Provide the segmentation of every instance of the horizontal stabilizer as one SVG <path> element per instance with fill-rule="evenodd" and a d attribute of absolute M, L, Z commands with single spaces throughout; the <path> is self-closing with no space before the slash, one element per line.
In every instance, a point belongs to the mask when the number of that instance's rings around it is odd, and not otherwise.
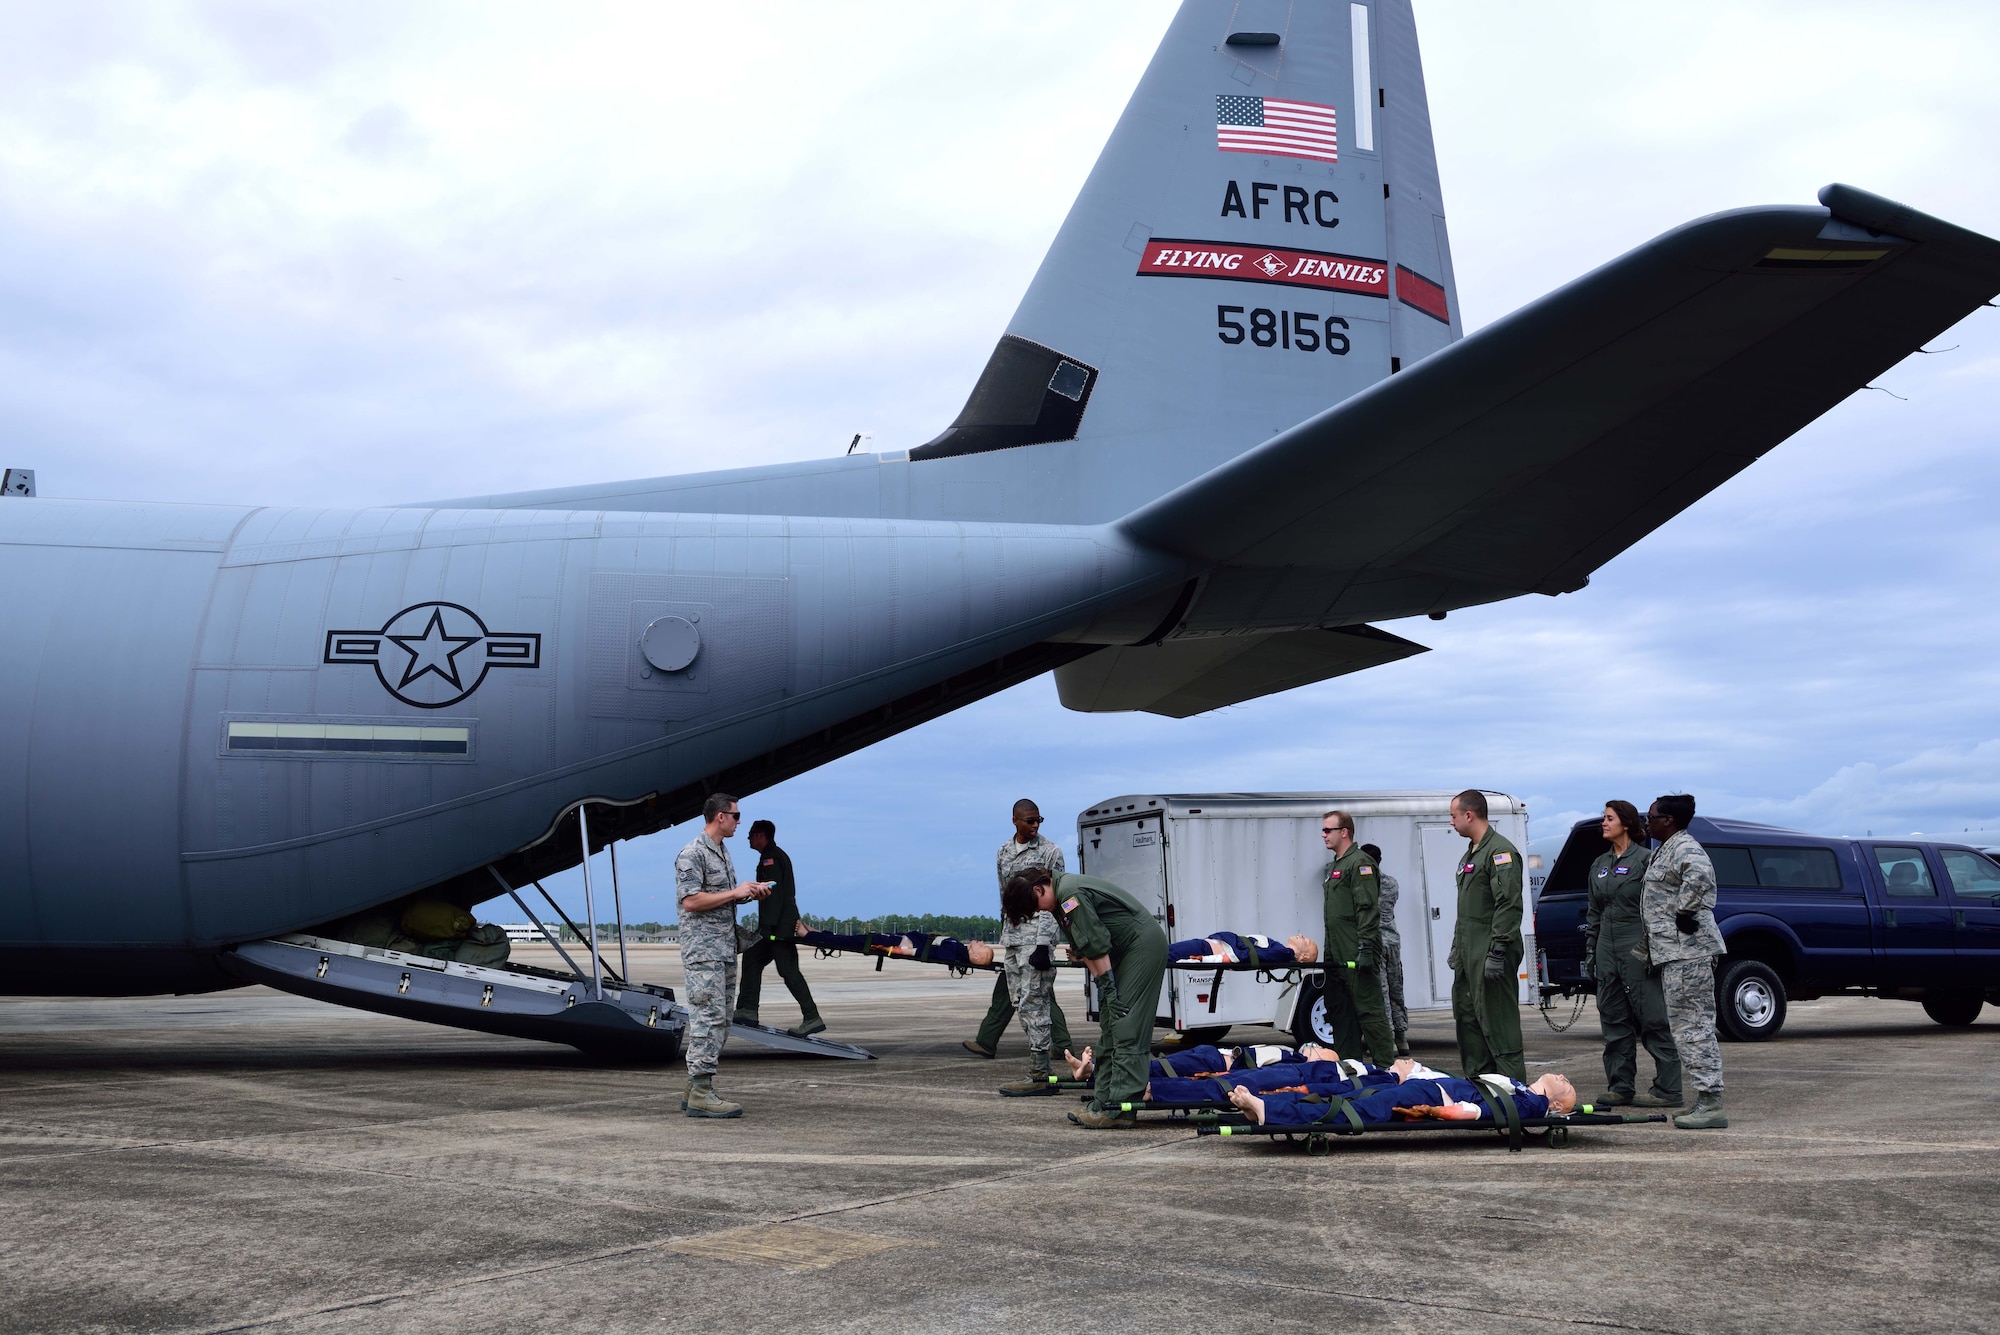
<path fill-rule="evenodd" d="M 1055 670 L 1059 696 L 1064 707 L 1083 712 L 1141 711 L 1182 718 L 1416 655 L 1427 648 L 1368 625 L 1330 629 L 1314 629 L 1268 634 L 1184 639 L 1151 645 L 1107 648 Z"/>
<path fill-rule="evenodd" d="M 1227 566 L 1399 572 L 1482 584 L 1504 592 L 1562 593 L 1582 587 L 1591 572 L 2000 292 L 2000 243 L 1859 190 L 1835 184 L 1820 192 L 1825 207 L 1758 208 L 1713 215 L 1662 236 L 1133 512 L 1123 527 L 1151 547 Z"/>

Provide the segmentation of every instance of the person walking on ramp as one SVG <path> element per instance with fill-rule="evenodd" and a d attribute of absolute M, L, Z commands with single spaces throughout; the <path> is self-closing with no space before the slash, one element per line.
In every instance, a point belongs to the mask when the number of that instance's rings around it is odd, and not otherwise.
<path fill-rule="evenodd" d="M 787 853 L 775 843 L 775 824 L 770 820 L 757 820 L 751 826 L 746 842 L 758 855 L 758 883 L 774 886 L 760 908 L 757 940 L 743 954 L 733 1023 L 759 1026 L 762 974 L 767 964 L 775 963 L 777 972 L 803 1013 L 799 1024 L 785 1031 L 796 1037 L 808 1037 L 827 1028 L 800 967 L 797 939 L 801 932 L 793 864 Z"/>

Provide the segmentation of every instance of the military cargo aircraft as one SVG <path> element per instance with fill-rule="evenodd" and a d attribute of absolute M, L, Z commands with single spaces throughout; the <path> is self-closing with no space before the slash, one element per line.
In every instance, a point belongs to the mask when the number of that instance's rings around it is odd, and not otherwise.
<path fill-rule="evenodd" d="M 1748 208 L 1691 221 L 1464 337 L 1411 4 L 1190 0 L 1179 11 L 960 414 L 927 443 L 794 464 L 354 510 L 0 498 L 7 634 L 0 642 L 0 988 L 21 994 L 192 991 L 242 983 L 246 947 L 425 893 L 469 908 L 623 840 L 689 819 L 709 791 L 752 792 L 1049 671 L 1069 709 L 1188 716 L 1422 652 L 1371 622 L 1583 588 L 1592 572 L 2000 291 L 2000 243 L 1858 189 L 1828 185 L 1815 205 Z"/>

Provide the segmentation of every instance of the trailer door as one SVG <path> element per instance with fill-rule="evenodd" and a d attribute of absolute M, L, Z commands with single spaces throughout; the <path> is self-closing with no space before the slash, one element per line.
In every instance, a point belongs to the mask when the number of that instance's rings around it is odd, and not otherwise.
<path fill-rule="evenodd" d="M 1102 835 L 1085 834 L 1080 851 L 1081 867 L 1089 875 L 1110 881 L 1133 896 L 1166 932 L 1166 847 L 1164 814 L 1150 814 L 1102 826 Z M 1155 1016 L 1165 1018 L 1169 1013 L 1164 986 Z"/>
<path fill-rule="evenodd" d="M 1468 842 L 1447 823 L 1420 825 L 1423 867 L 1424 917 L 1427 938 L 1432 998 L 1449 1005 L 1452 983 L 1449 955 L 1456 923 L 1457 872 Z"/>

